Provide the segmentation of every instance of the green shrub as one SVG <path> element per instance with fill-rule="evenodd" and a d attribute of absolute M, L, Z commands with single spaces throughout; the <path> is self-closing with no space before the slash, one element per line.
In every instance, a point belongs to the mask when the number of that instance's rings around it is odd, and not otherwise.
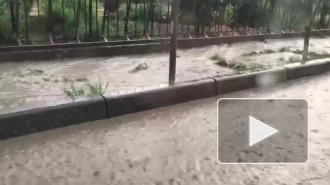
<path fill-rule="evenodd" d="M 13 31 L 12 29 L 12 25 L 10 13 L 10 9 L 8 3 L 4 2 L 0 7 L 0 44 L 7 44 L 15 42 L 15 40 L 12 35 Z M 32 3 L 32 0 L 28 0 L 24 1 L 23 0 L 19 0 L 19 5 L 20 3 L 19 10 L 19 16 L 18 33 L 20 37 L 21 35 L 25 33 L 26 23 L 26 19 L 29 15 Z M 1 4 L 4 1 L 0 1 Z M 27 10 L 27 12 L 24 11 Z"/>
<path fill-rule="evenodd" d="M 55 30 L 54 31 L 55 36 L 63 36 L 63 27 L 64 29 L 65 38 L 71 39 L 75 39 L 76 35 L 75 36 L 76 26 L 76 21 L 78 0 L 53 0 L 52 7 L 52 20 L 49 16 L 48 5 L 48 1 L 43 1 L 43 7 L 45 11 L 45 15 L 49 24 L 50 21 L 53 25 Z M 80 39 L 84 39 L 86 35 L 86 31 L 85 30 L 89 31 L 89 0 L 83 0 L 81 2 L 81 6 L 79 18 L 79 26 L 78 24 L 79 31 L 79 35 Z M 96 21 L 98 21 L 99 28 L 101 26 L 101 22 L 96 13 L 96 3 L 97 2 L 93 1 L 92 9 L 92 13 L 93 35 L 96 36 Z M 86 7 L 85 6 L 85 1 L 86 1 Z"/>
<path fill-rule="evenodd" d="M 71 83 L 70 89 L 68 90 L 64 90 L 64 95 L 65 93 L 66 98 L 71 99 L 73 101 L 77 100 L 76 99 L 85 95 L 85 91 L 81 88 L 77 88 L 74 84 L 75 83 Z"/>
<path fill-rule="evenodd" d="M 99 96 L 104 94 L 108 88 L 109 82 L 107 82 L 104 84 L 103 84 L 100 79 L 98 83 L 86 83 L 85 87 L 76 87 L 72 81 L 69 89 L 64 89 L 63 91 L 66 98 L 70 99 L 74 102 L 77 98 L 82 97 L 87 97 L 91 98 Z"/>
<path fill-rule="evenodd" d="M 88 91 L 88 92 L 87 96 L 90 97 L 95 97 L 100 95 L 104 95 L 104 94 L 106 91 L 108 87 L 109 83 L 107 82 L 106 84 L 102 84 L 102 83 L 100 80 L 99 83 L 94 84 L 90 83 L 87 83 Z"/>

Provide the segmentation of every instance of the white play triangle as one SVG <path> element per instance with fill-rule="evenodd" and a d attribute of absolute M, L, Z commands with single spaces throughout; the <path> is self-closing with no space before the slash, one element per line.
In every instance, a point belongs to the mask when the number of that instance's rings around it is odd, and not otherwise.
<path fill-rule="evenodd" d="M 273 128 L 251 116 L 249 116 L 249 146 L 252 146 L 269 137 L 273 135 L 278 132 L 278 130 Z"/>

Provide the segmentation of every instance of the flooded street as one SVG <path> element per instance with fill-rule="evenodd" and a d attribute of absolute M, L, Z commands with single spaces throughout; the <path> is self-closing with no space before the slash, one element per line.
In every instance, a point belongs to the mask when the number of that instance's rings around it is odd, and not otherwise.
<path fill-rule="evenodd" d="M 308 164 L 266 165 L 222 165 L 217 163 L 217 107 L 216 102 L 219 97 L 172 106 L 106 120 L 83 124 L 16 138 L 0 142 L 0 185 L 42 185 L 46 184 L 63 185 L 173 185 L 217 184 L 240 185 L 328 185 L 330 181 L 330 128 L 328 124 L 330 120 L 329 112 L 330 104 L 329 88 L 330 78 L 330 73 L 319 76 L 281 84 L 273 89 L 257 89 L 225 95 L 221 97 L 278 98 L 306 98 L 309 103 L 309 137 L 310 155 Z"/>
<path fill-rule="evenodd" d="M 72 83 L 78 87 L 85 87 L 87 83 L 97 84 L 101 81 L 104 85 L 107 81 L 109 84 L 105 94 L 114 94 L 132 92 L 138 90 L 143 90 L 163 86 L 167 86 L 168 80 L 169 55 L 165 54 L 154 54 L 138 56 L 87 59 L 83 60 L 52 61 L 48 62 L 35 62 L 31 61 L 23 63 L 0 63 L 0 113 L 13 107 L 22 106 L 28 104 L 42 104 L 45 102 L 60 101 L 66 98 L 64 94 L 64 89 L 69 89 Z M 228 63 L 235 62 L 243 63 L 247 65 L 254 64 L 259 64 L 267 67 L 280 66 L 289 62 L 292 57 L 300 57 L 294 51 L 299 50 L 301 51 L 303 47 L 303 39 L 280 40 L 268 40 L 265 42 L 251 42 L 219 45 L 178 51 L 177 68 L 177 82 L 181 82 L 189 80 L 194 80 L 208 77 L 229 75 L 236 74 L 235 70 L 217 65 L 214 60 L 209 59 L 215 54 L 217 54 L 225 59 Z M 330 38 L 313 38 L 310 42 L 310 51 L 320 54 L 330 53 Z M 253 52 L 263 52 L 262 54 L 258 53 L 250 53 Z M 283 52 L 279 52 L 282 48 Z"/>

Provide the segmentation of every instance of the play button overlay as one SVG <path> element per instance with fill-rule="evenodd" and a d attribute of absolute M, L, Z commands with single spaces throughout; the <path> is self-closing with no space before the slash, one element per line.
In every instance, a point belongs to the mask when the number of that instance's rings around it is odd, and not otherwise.
<path fill-rule="evenodd" d="M 302 99 L 243 99 L 223 98 L 218 101 L 218 159 L 220 163 L 229 164 L 251 164 L 259 163 L 263 164 L 276 163 L 306 163 L 308 160 L 308 104 L 306 100 Z"/>
<path fill-rule="evenodd" d="M 249 128 L 249 146 L 253 146 L 254 145 L 278 132 L 279 131 L 271 127 L 251 116 L 250 115 Z"/>

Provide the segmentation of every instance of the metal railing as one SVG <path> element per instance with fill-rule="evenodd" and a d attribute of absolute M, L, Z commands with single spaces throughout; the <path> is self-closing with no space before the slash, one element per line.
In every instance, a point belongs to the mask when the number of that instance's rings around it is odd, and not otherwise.
<path fill-rule="evenodd" d="M 149 39 L 153 37 L 169 37 L 172 28 L 171 23 L 171 0 L 0 0 L 0 45 L 16 45 L 49 44 L 75 42 L 141 39 Z M 243 35 L 267 33 L 301 31 L 308 24 L 314 28 L 328 28 L 329 22 L 327 16 L 330 12 L 325 0 L 290 1 L 286 2 L 275 0 L 248 0 L 244 1 L 234 0 L 181 0 L 179 10 L 179 25 L 180 35 L 185 38 L 233 35 L 239 34 Z"/>

